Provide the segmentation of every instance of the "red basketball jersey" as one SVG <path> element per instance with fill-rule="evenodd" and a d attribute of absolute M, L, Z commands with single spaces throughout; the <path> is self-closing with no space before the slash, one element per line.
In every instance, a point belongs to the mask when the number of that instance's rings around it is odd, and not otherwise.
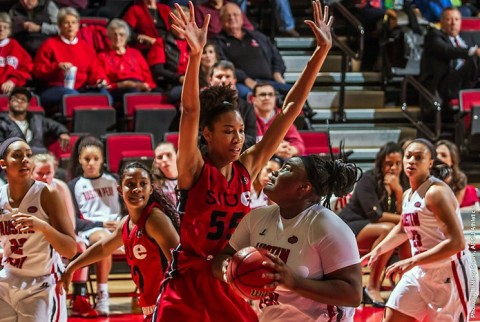
<path fill-rule="evenodd" d="M 146 234 L 145 223 L 148 218 L 153 207 L 161 209 L 163 208 L 155 202 L 145 208 L 138 223 L 129 232 L 129 226 L 130 218 L 125 223 L 122 232 L 122 237 L 125 248 L 126 259 L 130 267 L 132 279 L 138 288 L 140 293 L 140 298 L 139 303 L 142 307 L 154 305 L 160 292 L 160 286 L 164 276 L 162 267 L 161 254 L 162 251 L 156 242 Z"/>
<path fill-rule="evenodd" d="M 179 208 L 183 214 L 180 232 L 182 250 L 205 257 L 216 254 L 224 248 L 240 221 L 250 210 L 250 175 L 243 165 L 239 161 L 233 162 L 232 177 L 230 183 L 224 176 L 206 157 L 200 177 L 190 191 L 182 192 L 179 202 Z"/>

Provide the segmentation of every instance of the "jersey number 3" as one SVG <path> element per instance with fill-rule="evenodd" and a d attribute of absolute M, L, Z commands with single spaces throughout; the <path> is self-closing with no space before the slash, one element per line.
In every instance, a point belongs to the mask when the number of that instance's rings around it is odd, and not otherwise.
<path fill-rule="evenodd" d="M 217 211 L 213 211 L 211 215 L 210 227 L 212 231 L 207 234 L 207 239 L 212 240 L 217 240 L 221 239 L 225 231 L 227 212 Z M 232 216 L 228 223 L 227 229 L 227 233 L 226 237 L 228 241 L 229 240 L 235 229 L 238 225 L 244 214 L 243 212 L 235 212 Z"/>

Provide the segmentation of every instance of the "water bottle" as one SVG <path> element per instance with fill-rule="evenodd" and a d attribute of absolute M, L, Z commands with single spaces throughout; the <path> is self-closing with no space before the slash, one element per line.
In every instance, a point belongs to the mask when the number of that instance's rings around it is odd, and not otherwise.
<path fill-rule="evenodd" d="M 76 66 L 72 66 L 67 70 L 65 71 L 64 86 L 66 88 L 70 89 L 74 89 L 75 87 L 75 82 L 76 78 L 77 68 Z"/>

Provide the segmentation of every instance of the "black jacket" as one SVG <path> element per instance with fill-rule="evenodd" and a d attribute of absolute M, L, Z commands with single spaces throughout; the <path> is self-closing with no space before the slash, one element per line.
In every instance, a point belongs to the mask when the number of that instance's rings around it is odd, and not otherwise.
<path fill-rule="evenodd" d="M 424 44 L 424 49 L 421 62 L 421 74 L 420 79 L 422 83 L 431 93 L 435 93 L 441 80 L 451 71 L 455 69 L 455 63 L 456 59 L 467 59 L 471 57 L 468 54 L 469 49 L 456 47 L 452 44 L 447 34 L 440 30 L 433 28 L 426 33 Z M 460 36 L 470 48 L 479 42 L 474 39 L 475 33 L 460 33 Z"/>
<path fill-rule="evenodd" d="M 244 29 L 243 30 L 245 33 L 250 35 L 252 38 L 256 40 L 262 50 L 264 55 L 266 59 L 271 65 L 272 73 L 277 72 L 281 73 L 283 75 L 286 69 L 284 62 L 278 50 L 272 43 L 267 36 L 257 31 L 252 31 Z M 218 45 L 219 50 L 221 59 L 229 60 L 229 58 L 225 55 L 225 51 L 228 45 L 228 39 L 230 36 L 223 31 L 219 35 L 215 36 L 214 40 Z M 243 70 L 236 68 L 236 75 L 238 82 L 243 83 L 248 76 Z M 252 62 L 253 65 L 257 62 Z"/>
<path fill-rule="evenodd" d="M 32 132 L 32 140 L 28 142 L 34 153 L 42 153 L 47 152 L 46 146 L 58 138 L 62 133 L 70 133 L 65 126 L 55 121 L 45 117 L 43 115 L 27 112 L 27 119 L 29 123 L 29 127 Z M 7 113 L 0 115 L 0 142 L 1 142 L 10 137 L 19 137 L 25 139 L 25 136 L 18 125 L 9 117 Z"/>

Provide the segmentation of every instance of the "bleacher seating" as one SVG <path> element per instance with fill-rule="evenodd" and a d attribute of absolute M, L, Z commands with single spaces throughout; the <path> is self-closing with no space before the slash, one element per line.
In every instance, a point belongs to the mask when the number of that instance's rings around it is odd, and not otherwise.
<path fill-rule="evenodd" d="M 178 146 L 179 134 L 178 132 L 167 132 L 165 133 L 164 134 L 164 140 L 165 142 L 169 142 L 173 144 L 176 150 L 178 150 Z"/>
<path fill-rule="evenodd" d="M 29 110 L 30 112 L 35 113 L 45 114 L 45 112 L 42 106 L 41 107 L 40 99 L 38 95 L 32 95 L 32 97 L 30 101 Z M 0 113 L 8 112 L 9 108 L 8 106 L 9 104 L 9 96 L 7 95 L 0 95 Z"/>
<path fill-rule="evenodd" d="M 116 122 L 116 113 L 113 107 L 110 106 L 108 96 L 103 94 L 68 94 L 63 97 L 63 115 L 66 119 L 68 128 L 73 132 L 84 133 L 89 133 L 99 137 L 103 135 L 114 127 Z"/>
<path fill-rule="evenodd" d="M 139 161 L 145 163 L 149 167 L 150 167 L 154 157 L 154 144 L 153 135 L 150 133 L 112 133 L 105 136 L 106 161 L 108 170 L 113 173 L 117 173 L 121 168 L 123 162 Z"/>
<path fill-rule="evenodd" d="M 124 114 L 129 122 L 129 129 L 135 132 L 151 132 L 154 136 L 154 140 L 157 144 L 163 139 L 164 133 L 168 131 L 171 124 L 177 113 L 177 111 L 174 105 L 168 103 L 168 98 L 166 95 L 158 93 L 132 93 L 124 95 Z"/>

